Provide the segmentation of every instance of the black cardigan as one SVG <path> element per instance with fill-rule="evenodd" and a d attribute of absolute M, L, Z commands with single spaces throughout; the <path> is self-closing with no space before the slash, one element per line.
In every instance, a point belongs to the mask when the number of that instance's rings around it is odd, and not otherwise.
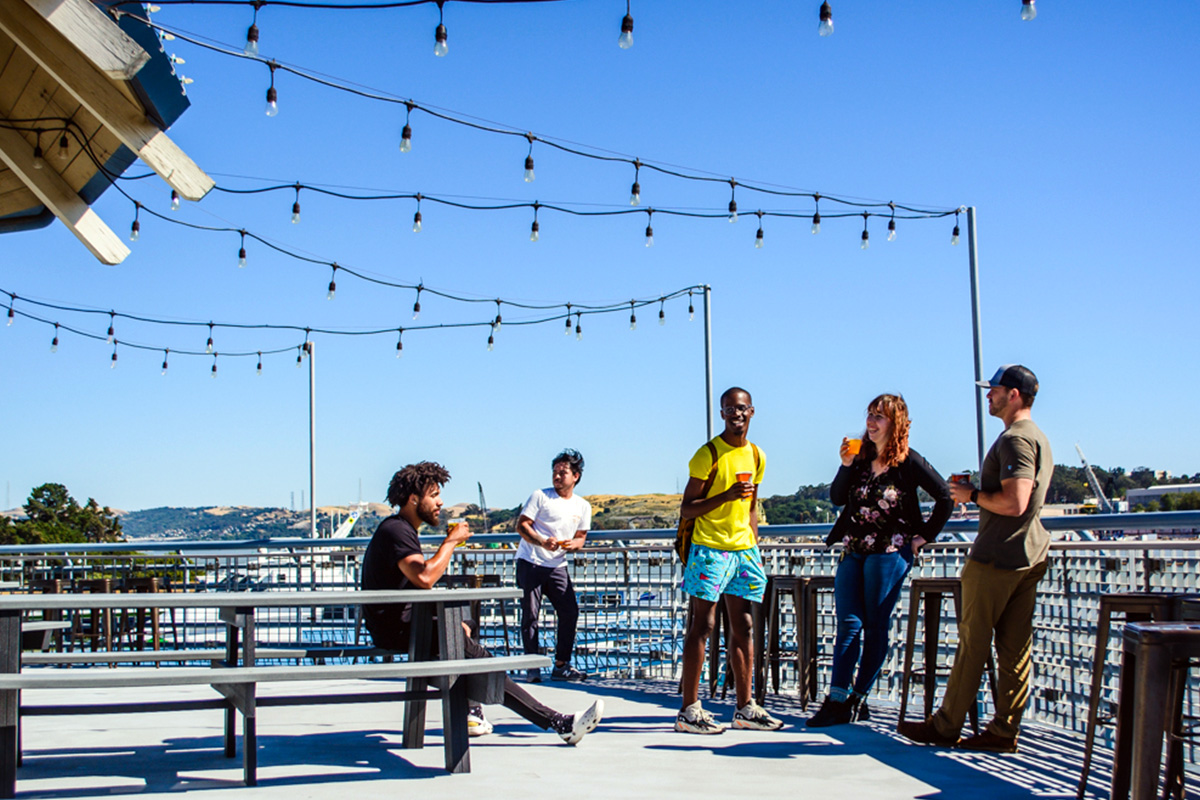
<path fill-rule="evenodd" d="M 910 448 L 907 458 L 899 466 L 902 495 L 902 510 L 908 519 L 918 520 L 909 526 L 913 537 L 920 536 L 928 541 L 934 541 L 952 512 L 953 503 L 948 484 L 918 452 Z M 840 514 L 825 542 L 828 547 L 841 541 L 850 523 L 849 493 L 852 473 L 850 467 L 841 466 L 830 487 L 830 498 L 834 504 L 843 507 Z M 924 521 L 921 513 L 917 491 L 918 487 L 923 488 L 933 497 L 935 504 L 928 520 Z"/>

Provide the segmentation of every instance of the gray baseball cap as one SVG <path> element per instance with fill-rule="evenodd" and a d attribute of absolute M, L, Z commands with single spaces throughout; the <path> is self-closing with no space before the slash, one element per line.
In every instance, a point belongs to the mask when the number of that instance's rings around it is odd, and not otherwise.
<path fill-rule="evenodd" d="M 997 386 L 1001 386 L 1009 388 L 1014 388 L 1023 393 L 1032 396 L 1036 396 L 1039 386 L 1038 380 L 1033 372 L 1026 367 L 1016 364 L 1008 364 L 1000 367 L 989 381 L 976 381 L 977 385 L 983 388 L 991 388 Z"/>

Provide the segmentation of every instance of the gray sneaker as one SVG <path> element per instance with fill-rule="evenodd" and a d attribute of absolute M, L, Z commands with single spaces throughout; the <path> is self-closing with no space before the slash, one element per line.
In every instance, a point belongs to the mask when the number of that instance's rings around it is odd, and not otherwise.
<path fill-rule="evenodd" d="M 780 730 L 784 725 L 783 721 L 773 717 L 753 700 L 735 712 L 733 725 L 735 728 L 768 731 Z"/>
<path fill-rule="evenodd" d="M 553 681 L 580 682 L 587 680 L 588 674 L 568 664 L 554 667 L 550 676 Z"/>
<path fill-rule="evenodd" d="M 678 712 L 675 724 L 675 731 L 680 732 L 705 735 L 711 735 L 722 734 L 726 727 L 716 722 L 711 713 L 701 707 L 699 701 Z"/>

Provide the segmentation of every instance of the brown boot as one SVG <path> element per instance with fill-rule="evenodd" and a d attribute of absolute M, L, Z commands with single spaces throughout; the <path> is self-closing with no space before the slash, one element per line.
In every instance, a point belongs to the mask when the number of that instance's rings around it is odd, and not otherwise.
<path fill-rule="evenodd" d="M 1018 753 L 1017 737 L 1003 737 L 986 730 L 974 736 L 961 740 L 958 746 L 962 749 L 1003 753 Z"/>
<path fill-rule="evenodd" d="M 951 737 L 945 736 L 938 732 L 931 718 L 921 722 L 900 721 L 897 726 L 898 733 L 911 741 L 921 744 L 949 747 L 954 747 L 960 742 L 957 736 Z"/>

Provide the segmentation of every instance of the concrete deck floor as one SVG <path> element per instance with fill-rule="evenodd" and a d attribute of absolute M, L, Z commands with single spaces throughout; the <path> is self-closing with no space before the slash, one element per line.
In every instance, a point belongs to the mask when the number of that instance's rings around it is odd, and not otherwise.
<path fill-rule="evenodd" d="M 400 748 L 401 705 L 384 703 L 259 709 L 259 786 L 241 784 L 241 760 L 222 757 L 220 711 L 29 718 L 24 722 L 24 764 L 18 774 L 18 797 L 75 798 L 134 794 L 144 798 L 176 797 L 185 792 L 203 792 L 216 800 L 330 798 L 397 796 L 472 800 L 545 797 L 564 798 L 770 797 L 898 800 L 902 798 L 962 798 L 999 800 L 1074 796 L 1083 745 L 1077 737 L 1052 729 L 1028 726 L 1017 755 L 976 754 L 911 745 L 894 734 L 896 709 L 880 706 L 871 722 L 809 732 L 803 725 L 805 716 L 792 696 L 770 697 L 766 706 L 788 723 L 783 731 L 770 733 L 731 730 L 712 738 L 673 733 L 678 701 L 673 685 L 664 681 L 595 680 L 581 685 L 544 683 L 530 688 L 541 700 L 563 711 L 583 709 L 596 697 L 606 700 L 606 715 L 601 727 L 576 747 L 565 746 L 555 734 L 541 732 L 501 706 L 487 707 L 496 732 L 471 741 L 472 774 L 450 775 L 443 771 L 439 705 L 430 705 L 430 729 L 423 751 Z M 1088 796 L 1108 797 L 1110 754 L 1101 752 Z M 85 702 L 113 702 L 146 696 L 146 690 L 94 693 Z M 704 701 L 720 720 L 731 720 L 733 701 Z M 26 704 L 52 702 L 65 692 L 25 691 Z M 349 682 L 339 687 L 292 684 L 286 690 L 325 692 L 353 687 Z M 173 691 L 172 696 L 212 697 L 207 687 Z M 84 701 L 75 691 L 68 701 Z"/>

